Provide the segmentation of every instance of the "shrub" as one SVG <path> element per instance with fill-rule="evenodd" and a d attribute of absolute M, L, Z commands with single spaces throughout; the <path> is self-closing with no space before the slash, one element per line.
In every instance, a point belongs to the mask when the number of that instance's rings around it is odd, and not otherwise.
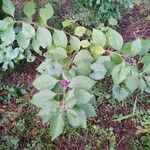
<path fill-rule="evenodd" d="M 130 97 L 135 90 L 139 90 L 142 92 L 150 92 L 150 69 L 150 57 L 148 53 L 150 48 L 149 40 L 143 40 L 139 38 L 132 42 L 126 43 L 124 44 L 122 37 L 118 32 L 108 27 L 101 30 L 93 29 L 90 36 L 85 36 L 87 29 L 84 27 L 79 26 L 75 28 L 74 35 L 71 35 L 69 42 L 64 32 L 60 31 L 54 31 L 53 36 L 53 45 L 45 55 L 46 59 L 37 69 L 40 74 L 33 83 L 34 87 L 40 91 L 34 95 L 31 102 L 40 109 L 39 115 L 41 116 L 44 122 L 51 122 L 50 133 L 53 141 L 59 134 L 63 133 L 64 126 L 69 124 L 74 127 L 79 127 L 86 128 L 87 119 L 96 115 L 92 102 L 95 97 L 91 91 L 92 87 L 97 83 L 106 78 L 111 77 L 113 81 L 112 88 L 112 97 L 119 101 L 123 101 Z M 74 53 L 72 57 L 67 56 L 69 52 L 67 47 Z M 109 48 L 115 49 L 113 50 L 115 51 L 105 50 Z"/>

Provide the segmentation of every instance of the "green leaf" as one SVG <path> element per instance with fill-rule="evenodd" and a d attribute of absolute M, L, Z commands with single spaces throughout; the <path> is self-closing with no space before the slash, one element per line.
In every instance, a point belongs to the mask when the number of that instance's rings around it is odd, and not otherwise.
<path fill-rule="evenodd" d="M 54 14 L 54 10 L 52 6 L 50 5 L 52 4 L 47 3 L 49 4 L 45 5 L 45 7 L 40 9 L 39 12 L 40 16 L 45 22 L 49 19 L 52 18 L 53 14 Z"/>
<path fill-rule="evenodd" d="M 130 72 L 130 69 L 127 67 L 126 66 L 124 62 L 120 64 L 115 66 L 112 71 L 111 76 L 112 74 L 112 78 L 115 84 L 120 84 L 121 83 L 126 79 Z"/>
<path fill-rule="evenodd" d="M 138 54 L 142 49 L 142 46 L 140 38 L 137 38 L 136 40 L 132 42 L 131 47 L 131 53 L 134 55 Z"/>
<path fill-rule="evenodd" d="M 130 92 L 126 89 L 125 88 L 120 86 L 121 85 L 113 85 L 113 91 L 114 99 L 115 97 L 118 101 L 122 101 L 126 99 L 130 94 Z"/>
<path fill-rule="evenodd" d="M 150 55 L 147 55 L 143 57 L 141 61 L 143 64 L 144 62 L 143 71 L 145 73 L 150 73 Z"/>
<path fill-rule="evenodd" d="M 64 122 L 65 119 L 63 114 L 62 113 L 58 113 L 54 115 L 51 119 L 50 129 L 50 133 L 52 141 L 60 135 L 63 131 L 65 124 L 65 120 Z"/>
<path fill-rule="evenodd" d="M 31 39 L 23 34 L 22 30 L 21 32 L 19 32 L 16 38 L 17 42 L 19 46 L 20 47 L 25 49 L 29 46 L 30 42 Z"/>
<path fill-rule="evenodd" d="M 39 47 L 42 46 L 43 48 L 50 47 L 52 43 L 52 38 L 51 34 L 49 30 L 43 27 L 38 27 L 36 35 L 36 36 L 35 40 L 34 38 L 32 44 L 33 48 L 35 51 L 39 51 Z"/>
<path fill-rule="evenodd" d="M 141 77 L 139 81 L 139 86 L 142 92 L 144 91 L 146 87 L 146 83 L 142 77 Z"/>
<path fill-rule="evenodd" d="M 80 106 L 85 112 L 85 113 L 88 119 L 89 118 L 97 116 L 96 112 L 93 106 L 91 105 L 93 104 L 87 103 L 85 104 Z"/>
<path fill-rule="evenodd" d="M 6 58 L 4 59 L 11 60 L 17 57 L 19 53 L 20 48 L 19 50 L 19 48 L 15 48 L 14 51 L 10 45 L 8 48 L 7 46 L 6 54 Z"/>
<path fill-rule="evenodd" d="M 106 73 L 106 69 L 105 68 L 102 64 L 98 63 L 94 63 L 90 65 L 91 69 L 96 72 L 100 72 L 101 71 Z"/>
<path fill-rule="evenodd" d="M 82 109 L 78 108 L 74 108 L 72 109 L 68 109 L 67 112 L 67 119 L 70 125 L 74 127 L 78 127 L 81 126 L 82 128 L 86 128 L 87 124 L 87 118 L 85 113 Z"/>
<path fill-rule="evenodd" d="M 85 35 L 87 36 L 91 36 L 92 35 L 92 31 L 90 29 L 86 29 Z"/>
<path fill-rule="evenodd" d="M 42 52 L 40 50 L 40 46 L 41 46 L 39 42 L 35 37 L 32 41 L 32 47 L 34 51 L 40 55 L 42 55 Z M 44 44 L 44 46 L 45 46 L 45 45 Z"/>
<path fill-rule="evenodd" d="M 95 96 L 93 95 L 92 95 L 88 92 L 86 90 L 80 89 L 75 89 L 74 92 L 75 99 L 77 100 L 77 104 L 79 105 L 87 103 Z"/>
<path fill-rule="evenodd" d="M 56 62 L 52 62 L 48 60 L 45 61 L 40 64 L 40 66 L 38 66 L 38 68 L 36 70 L 41 73 L 44 74 L 49 74 L 50 76 L 59 77 L 61 75 L 62 71 L 62 67 L 59 63 L 55 61 Z"/>
<path fill-rule="evenodd" d="M 37 114 L 42 118 L 42 122 L 44 123 L 49 122 L 55 112 L 58 111 L 59 107 L 59 102 L 55 101 L 50 101 L 46 104 L 48 105 L 46 105 L 40 109 L 39 113 Z"/>
<path fill-rule="evenodd" d="M 57 95 L 55 93 L 47 89 L 45 90 L 43 90 L 35 94 L 34 95 L 32 101 L 31 99 L 31 103 L 38 107 L 39 108 L 43 108 L 49 104 L 50 100 L 54 100 L 52 99 Z"/>
<path fill-rule="evenodd" d="M 34 38 L 35 36 L 35 30 L 32 25 L 31 25 L 27 23 L 22 23 L 22 32 L 26 37 L 30 38 Z"/>
<path fill-rule="evenodd" d="M 4 62 L 2 66 L 3 70 L 5 71 L 9 68 L 7 67 L 14 68 L 14 64 L 11 60 L 8 60 L 4 61 Z"/>
<path fill-rule="evenodd" d="M 142 55 L 146 55 L 147 53 L 150 49 L 150 39 L 141 39 L 142 49 L 139 54 Z"/>
<path fill-rule="evenodd" d="M 11 27 L 7 28 L 7 30 L 3 31 L 1 34 L 1 39 L 3 42 L 4 47 L 5 46 L 13 43 L 15 39 L 15 32 L 13 28 L 13 26 L 9 26 Z"/>
<path fill-rule="evenodd" d="M 70 74 L 68 70 L 64 69 L 62 73 L 62 75 L 63 79 L 71 81 L 70 80 L 72 79 L 72 75 Z"/>
<path fill-rule="evenodd" d="M 112 54 L 110 58 L 111 58 L 111 62 L 112 61 L 116 64 L 118 65 L 119 64 L 123 62 L 123 59 L 120 55 L 116 54 Z"/>
<path fill-rule="evenodd" d="M 14 17 L 15 8 L 13 4 L 10 0 L 3 0 L 2 9 L 5 13 L 13 17 Z"/>
<path fill-rule="evenodd" d="M 44 123 L 49 122 L 51 117 L 52 117 L 52 109 L 53 105 L 52 104 L 53 102 L 52 101 L 48 103 L 50 104 L 48 106 L 47 104 L 44 108 L 39 111 L 38 115 L 42 118 L 42 122 Z"/>
<path fill-rule="evenodd" d="M 68 85 L 72 88 L 79 89 L 90 90 L 95 83 L 96 82 L 88 77 L 84 76 L 79 75 L 81 76 L 79 76 L 73 77 L 70 84 Z"/>
<path fill-rule="evenodd" d="M 132 42 L 128 42 L 124 44 L 121 50 L 121 52 L 122 54 L 132 56 L 131 50 L 131 46 Z"/>
<path fill-rule="evenodd" d="M 95 29 L 93 29 L 92 38 L 94 43 L 99 45 L 100 46 L 104 47 L 106 43 L 106 39 L 105 35 L 102 31 Z"/>
<path fill-rule="evenodd" d="M 75 106 L 73 105 L 75 105 L 77 100 L 76 100 L 74 92 L 74 88 L 73 90 L 69 90 L 66 94 L 64 98 L 65 99 L 67 108 L 71 108 Z"/>
<path fill-rule="evenodd" d="M 150 54 L 146 54 L 148 55 L 142 57 L 141 62 L 145 64 L 148 64 L 150 59 Z"/>
<path fill-rule="evenodd" d="M 82 50 L 78 52 L 73 61 L 77 66 L 80 62 L 82 62 L 91 63 L 94 59 L 91 55 L 89 51 L 85 50 Z"/>
<path fill-rule="evenodd" d="M 4 58 L 5 56 L 3 50 L 2 52 L 0 48 L 0 63 L 3 63 L 4 62 Z"/>
<path fill-rule="evenodd" d="M 148 86 L 150 87 L 150 76 L 146 76 L 144 77 L 147 85 Z"/>
<path fill-rule="evenodd" d="M 105 63 L 111 61 L 110 56 L 102 56 L 98 57 L 98 59 L 96 61 L 96 63 L 101 63 L 99 64 Z"/>
<path fill-rule="evenodd" d="M 36 10 L 36 5 L 34 1 L 33 0 L 29 2 L 24 6 L 23 10 L 24 14 L 28 17 L 29 20 L 33 18 L 31 17 L 35 14 Z"/>
<path fill-rule="evenodd" d="M 122 114 L 118 114 L 120 115 L 115 117 L 117 118 L 113 120 L 116 121 L 120 122 L 133 116 L 133 114 L 131 114 L 124 116 Z"/>
<path fill-rule="evenodd" d="M 11 17 L 7 17 L 3 19 L 3 20 L 7 21 L 8 25 L 9 26 L 13 24 L 14 24 L 14 19 Z"/>
<path fill-rule="evenodd" d="M 90 74 L 90 77 L 95 80 L 99 80 L 104 79 L 105 75 L 100 73 L 101 72 L 94 72 Z"/>
<path fill-rule="evenodd" d="M 55 51 L 54 49 L 55 53 L 54 51 L 54 57 L 58 59 L 54 59 L 56 60 L 60 60 L 64 59 L 68 57 L 65 49 L 61 47 L 56 47 Z"/>
<path fill-rule="evenodd" d="M 150 87 L 146 87 L 144 90 L 145 92 L 150 93 Z"/>
<path fill-rule="evenodd" d="M 104 51 L 106 50 L 102 49 L 104 48 L 98 45 L 94 45 L 93 47 L 92 45 L 91 51 L 92 55 L 97 58 L 98 57 L 106 52 Z"/>
<path fill-rule="evenodd" d="M 79 50 L 81 45 L 80 40 L 79 38 L 75 36 L 71 36 L 70 39 L 71 49 L 77 51 Z"/>
<path fill-rule="evenodd" d="M 91 78 L 96 80 L 100 80 L 104 78 L 107 72 L 106 68 L 101 64 L 97 63 L 93 63 L 95 64 L 91 64 L 91 66 L 90 66 L 93 71 L 92 75 L 91 73 L 90 76 Z"/>
<path fill-rule="evenodd" d="M 108 24 L 114 26 L 117 25 L 117 23 L 118 23 L 116 19 L 111 17 L 112 18 L 109 18 L 108 22 L 110 23 Z"/>
<path fill-rule="evenodd" d="M 55 28 L 53 35 L 53 41 L 56 46 L 61 47 L 66 47 L 67 45 L 67 37 L 65 33 L 63 32 L 65 31 L 57 30 Z"/>
<path fill-rule="evenodd" d="M 121 35 L 116 31 L 112 29 L 109 29 L 107 36 L 108 34 L 108 41 L 111 47 L 116 50 L 120 51 L 123 45 L 123 39 Z"/>
<path fill-rule="evenodd" d="M 41 75 L 35 79 L 35 82 L 34 80 L 33 85 L 36 89 L 41 90 L 50 89 L 50 90 L 54 88 L 54 87 L 58 81 L 58 80 L 51 76 L 47 74 L 43 74 Z"/>
<path fill-rule="evenodd" d="M 77 76 L 76 75 L 76 67 L 74 66 L 73 65 L 69 71 L 69 74 L 73 77 Z M 71 77 L 71 79 L 72 79 L 72 78 Z"/>
<path fill-rule="evenodd" d="M 8 26 L 8 22 L 5 20 L 0 20 L 0 29 L 1 31 L 6 29 Z"/>
<path fill-rule="evenodd" d="M 50 61 L 46 60 L 42 62 L 36 69 L 39 73 L 44 74 L 48 74 L 47 65 L 48 67 L 49 62 Z"/>
<path fill-rule="evenodd" d="M 79 37 L 83 36 L 85 34 L 86 30 L 86 28 L 81 26 L 79 26 L 75 28 L 75 35 L 77 35 Z"/>
<path fill-rule="evenodd" d="M 63 28 L 73 25 L 75 22 L 74 20 L 69 20 L 67 19 L 63 21 L 62 24 Z"/>
<path fill-rule="evenodd" d="M 49 30 L 43 27 L 38 27 L 37 32 L 37 38 L 36 36 L 37 40 L 43 48 L 50 47 L 52 42 L 52 38 L 51 34 Z"/>
<path fill-rule="evenodd" d="M 77 75 L 81 75 L 86 76 L 90 74 L 91 73 L 90 64 L 85 62 L 80 62 L 77 67 L 76 70 Z"/>
<path fill-rule="evenodd" d="M 80 125 L 80 116 L 79 118 L 77 110 L 73 108 L 74 109 L 68 109 L 66 113 L 68 122 L 70 122 L 68 123 L 74 127 L 79 127 Z"/>
<path fill-rule="evenodd" d="M 104 65 L 106 68 L 108 75 L 111 75 L 112 72 L 114 67 L 117 66 L 111 61 L 106 61 L 104 64 Z"/>
<path fill-rule="evenodd" d="M 128 88 L 131 92 L 133 92 L 138 88 L 139 84 L 139 80 L 138 76 L 137 76 L 133 74 L 129 77 L 128 77 L 126 81 L 125 82 Z"/>
<path fill-rule="evenodd" d="M 62 66 L 57 62 L 52 62 L 54 63 L 49 63 L 47 64 L 47 68 L 48 74 L 55 77 L 59 77 L 61 75 L 62 71 Z"/>
<path fill-rule="evenodd" d="M 26 49 L 27 61 L 27 62 L 31 62 L 35 61 L 36 57 L 35 59 L 35 56 L 33 56 L 30 50 L 31 49 Z"/>
<path fill-rule="evenodd" d="M 84 48 L 89 47 L 90 46 L 90 42 L 87 40 L 82 40 L 81 42 L 81 46 Z"/>

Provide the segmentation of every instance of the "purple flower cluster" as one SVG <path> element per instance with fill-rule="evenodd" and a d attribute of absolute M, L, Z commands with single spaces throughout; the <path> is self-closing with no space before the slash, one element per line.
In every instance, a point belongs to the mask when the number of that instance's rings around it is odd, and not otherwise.
<path fill-rule="evenodd" d="M 63 86 L 63 89 L 66 90 L 67 90 L 68 86 L 70 83 L 70 81 L 64 79 L 60 81 L 62 86 Z"/>

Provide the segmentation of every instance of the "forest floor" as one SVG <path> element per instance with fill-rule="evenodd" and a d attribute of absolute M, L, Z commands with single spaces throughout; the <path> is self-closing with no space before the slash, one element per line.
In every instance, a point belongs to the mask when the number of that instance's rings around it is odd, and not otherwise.
<path fill-rule="evenodd" d="M 105 99 L 101 102 L 97 108 L 97 112 L 98 116 L 96 118 L 89 120 L 88 130 L 78 129 L 73 129 L 67 128 L 64 134 L 57 139 L 53 142 L 50 141 L 49 133 L 49 125 L 42 125 L 40 118 L 36 117 L 36 108 L 30 105 L 29 100 L 33 94 L 36 90 L 32 87 L 32 83 L 36 76 L 36 68 L 41 62 L 43 58 L 39 57 L 36 61 L 32 63 L 28 63 L 22 62 L 22 65 L 7 73 L 4 82 L 10 85 L 25 85 L 27 93 L 30 94 L 25 94 L 22 99 L 17 100 L 13 99 L 10 103 L 1 105 L 0 113 L 5 117 L 1 123 L 0 134 L 4 136 L 9 136 L 10 140 L 11 141 L 7 141 L 6 145 L 2 144 L 5 150 L 9 149 L 13 149 L 18 143 L 18 150 L 23 150 L 24 148 L 36 150 L 40 147 L 39 149 L 45 150 L 49 149 L 62 150 L 104 150 L 108 150 L 115 145 L 117 150 L 142 150 L 144 145 L 148 146 L 144 150 L 150 149 L 150 134 L 150 127 L 148 127 L 144 124 L 141 123 L 141 119 L 144 123 L 144 117 L 146 121 L 150 121 L 150 116 L 145 114 L 150 108 L 150 102 L 144 100 L 146 99 L 150 99 L 150 95 L 136 95 L 136 97 L 133 96 L 130 101 L 126 101 L 122 103 L 118 103 L 110 99 Z M 118 30 L 121 34 L 126 42 L 134 39 L 138 37 L 145 38 L 150 38 L 150 17 L 148 13 L 143 12 L 143 6 L 139 7 L 137 6 L 129 13 L 122 13 L 122 19 L 118 26 Z M 122 119 L 122 116 L 126 116 L 132 113 L 132 109 L 134 104 L 134 100 L 136 98 L 138 99 L 137 104 L 137 108 L 140 113 L 136 116 L 127 117 L 127 119 Z M 15 1 L 13 2 L 22 10 L 25 0 Z M 42 1 L 38 1 L 39 3 Z"/>

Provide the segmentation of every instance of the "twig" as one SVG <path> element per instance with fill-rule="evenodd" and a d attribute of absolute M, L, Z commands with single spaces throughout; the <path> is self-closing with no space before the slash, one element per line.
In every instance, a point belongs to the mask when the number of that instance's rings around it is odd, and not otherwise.
<path fill-rule="evenodd" d="M 116 145 L 116 147 L 120 144 L 125 137 L 123 137 Z"/>
<path fill-rule="evenodd" d="M 139 61 L 138 63 L 137 60 L 132 57 L 125 55 L 123 55 L 114 51 L 106 50 L 104 50 L 110 54 L 114 54 L 118 55 L 127 61 L 128 60 L 130 60 L 132 64 L 137 65 L 138 65 Z"/>

